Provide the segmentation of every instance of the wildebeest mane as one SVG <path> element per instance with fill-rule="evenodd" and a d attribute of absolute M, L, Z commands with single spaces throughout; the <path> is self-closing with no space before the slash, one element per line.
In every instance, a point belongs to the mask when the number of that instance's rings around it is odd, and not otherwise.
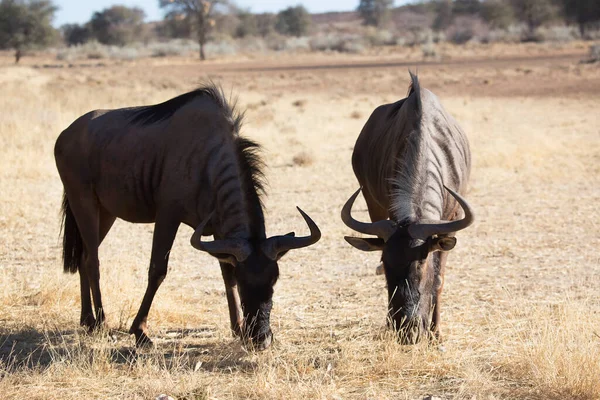
<path fill-rule="evenodd" d="M 132 124 L 147 125 L 164 121 L 172 117 L 176 111 L 194 99 L 201 96 L 205 96 L 211 99 L 221 109 L 224 114 L 230 121 L 235 132 L 239 132 L 243 119 L 243 113 L 237 112 L 235 101 L 231 104 L 227 100 L 222 88 L 211 82 L 201 86 L 194 90 L 158 104 L 139 107 L 135 112 L 130 121 Z"/>
<path fill-rule="evenodd" d="M 243 188 L 248 206 L 248 214 L 251 220 L 250 225 L 253 237 L 262 238 L 266 237 L 264 225 L 264 220 L 263 205 L 261 196 L 265 194 L 265 178 L 263 170 L 264 164 L 259 153 L 261 147 L 256 142 L 238 135 L 236 139 L 236 146 L 237 156 L 241 173 Z"/>
<path fill-rule="evenodd" d="M 243 112 L 239 112 L 236 106 L 236 101 L 228 101 L 222 87 L 210 82 L 194 90 L 159 104 L 141 107 L 137 110 L 129 122 L 133 124 L 147 125 L 164 121 L 172 117 L 176 111 L 199 96 L 205 96 L 214 102 L 221 111 L 224 117 L 230 122 L 234 139 L 236 155 L 239 167 L 243 189 L 248 206 L 248 213 L 250 217 L 253 236 L 265 237 L 263 205 L 261 197 L 265 192 L 265 179 L 263 171 L 264 164 L 260 156 L 260 145 L 249 139 L 240 136 L 240 132 L 243 121 Z"/>
<path fill-rule="evenodd" d="M 424 183 L 423 178 L 420 173 L 424 161 L 427 144 L 420 129 L 414 129 L 406 137 L 402 153 L 398 160 L 396 167 L 396 175 L 391 179 L 392 187 L 392 200 L 390 206 L 390 211 L 403 221 L 411 221 L 418 217 L 416 213 L 418 205 L 413 202 L 418 199 L 418 192 L 422 190 Z M 418 77 L 410 71 L 411 83 L 409 87 L 407 100 L 412 97 L 414 101 L 410 103 L 413 107 L 414 116 L 413 127 L 405 127 L 405 128 L 413 129 L 419 125 L 422 115 L 422 107 L 421 90 Z M 395 130 L 399 128 L 393 125 Z"/>

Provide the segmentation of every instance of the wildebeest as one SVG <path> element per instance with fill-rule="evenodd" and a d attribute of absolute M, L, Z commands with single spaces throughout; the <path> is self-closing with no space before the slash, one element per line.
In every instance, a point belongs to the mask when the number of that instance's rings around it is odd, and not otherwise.
<path fill-rule="evenodd" d="M 270 324 L 273 288 L 279 276 L 278 260 L 289 250 L 312 245 L 320 239 L 320 231 L 314 222 L 298 208 L 311 231 L 308 237 L 295 237 L 293 233 L 267 238 L 261 196 L 264 192 L 264 178 L 258 144 L 239 135 L 243 117 L 226 100 L 222 91 L 212 83 L 157 105 L 90 112 L 73 122 L 57 139 L 55 149 L 57 167 L 64 186 L 63 211 L 63 255 L 65 272 L 79 272 L 81 291 L 81 324 L 91 330 L 102 324 L 105 318 L 100 291 L 98 248 L 117 217 L 133 223 L 155 223 L 147 288 L 141 305 L 129 332 L 135 335 L 137 345 L 152 345 L 146 333 L 146 320 L 155 294 L 166 275 L 169 254 L 179 226 L 183 223 L 196 229 L 190 243 L 197 249 L 207 252 L 219 260 L 226 291 L 232 330 L 260 349 L 268 347 L 273 339 Z M 201 235 L 215 235 L 212 242 L 201 241 Z M 92 311 L 92 297 L 95 315 Z"/>
<path fill-rule="evenodd" d="M 353 169 L 361 187 L 346 203 L 341 214 L 343 222 L 354 230 L 377 238 L 344 237 L 353 246 L 364 251 L 382 250 L 382 261 L 387 283 L 389 304 L 388 321 L 398 331 L 405 342 L 416 342 L 426 331 L 440 338 L 440 296 L 442 291 L 447 253 L 456 243 L 453 233 L 469 226 L 474 218 L 471 206 L 458 194 L 466 191 L 470 173 L 471 157 L 467 137 L 454 119 L 445 111 L 437 97 L 428 90 L 420 88 L 418 78 L 411 73 L 412 82 L 408 97 L 392 104 L 383 105 L 375 109 L 359 135 L 352 156 Z M 359 222 L 351 217 L 351 207 L 362 188 L 372 223 Z M 461 207 L 465 217 L 458 220 Z"/>

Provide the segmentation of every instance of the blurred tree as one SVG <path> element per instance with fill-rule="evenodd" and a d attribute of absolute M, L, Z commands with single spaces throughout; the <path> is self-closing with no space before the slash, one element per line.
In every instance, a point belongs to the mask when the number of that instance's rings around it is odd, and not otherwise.
<path fill-rule="evenodd" d="M 193 30 L 192 28 L 193 22 L 189 16 L 184 13 L 174 11 L 170 11 L 165 16 L 158 28 L 158 34 L 163 37 L 170 38 L 188 38 L 192 37 Z"/>
<path fill-rule="evenodd" d="M 515 17 L 511 5 L 507 4 L 505 0 L 487 0 L 481 4 L 481 16 L 493 29 L 506 29 L 515 22 Z"/>
<path fill-rule="evenodd" d="M 239 21 L 235 33 L 235 37 L 258 36 L 258 29 L 257 16 L 248 11 L 240 11 L 237 15 Z"/>
<path fill-rule="evenodd" d="M 93 34 L 89 25 L 87 24 L 83 25 L 75 24 L 64 24 L 60 29 L 65 43 L 69 46 L 84 44 L 93 38 Z"/>
<path fill-rule="evenodd" d="M 15 49 L 15 61 L 18 63 L 25 49 L 36 46 L 47 46 L 56 40 L 57 36 L 56 30 L 52 27 L 51 23 L 57 8 L 50 0 L 0 0 L 0 49 Z"/>
<path fill-rule="evenodd" d="M 269 35 L 275 31 L 275 27 L 277 19 L 276 15 L 272 13 L 263 13 L 261 14 L 257 14 L 255 15 L 257 27 L 257 31 L 260 36 L 265 37 Z"/>
<path fill-rule="evenodd" d="M 390 10 L 393 5 L 393 0 L 361 0 L 357 9 L 363 20 L 363 25 L 374 26 L 381 26 L 389 19 Z"/>
<path fill-rule="evenodd" d="M 480 13 L 482 7 L 482 3 L 478 0 L 454 0 L 452 7 L 452 13 L 456 15 L 472 15 Z"/>
<path fill-rule="evenodd" d="M 235 37 L 237 29 L 239 25 L 239 19 L 236 13 L 231 12 L 231 8 L 228 12 L 218 12 L 214 14 L 213 20 L 214 22 L 209 36 L 209 40 L 214 37 L 218 35 L 222 37 Z"/>
<path fill-rule="evenodd" d="M 135 7 L 131 8 L 124 6 L 114 6 L 94 13 L 90 22 L 90 26 L 94 36 L 98 41 L 104 44 L 123 46 L 141 38 L 145 28 L 143 22 L 145 14 L 142 9 Z"/>
<path fill-rule="evenodd" d="M 555 18 L 557 13 L 557 9 L 552 0 L 510 0 L 516 18 L 523 22 L 527 25 L 528 31 L 527 39 L 531 39 L 535 36 L 535 32 L 539 27 Z"/>
<path fill-rule="evenodd" d="M 214 14 L 219 5 L 227 6 L 227 0 L 159 0 L 160 7 L 166 9 L 171 12 L 175 12 L 186 15 L 193 23 L 194 28 L 200 48 L 199 56 L 201 60 L 205 60 L 205 56 L 204 47 L 207 41 L 210 30 L 215 24 Z"/>
<path fill-rule="evenodd" d="M 286 9 L 281 11 L 277 14 L 277 18 L 275 28 L 280 34 L 295 36 L 299 37 L 307 34 L 311 23 L 311 17 L 307 10 L 303 6 L 299 5 L 295 7 L 289 7 Z"/>
<path fill-rule="evenodd" d="M 453 9 L 452 0 L 440 0 L 432 2 L 435 15 L 435 17 L 432 25 L 432 29 L 438 32 L 444 31 L 452 24 L 453 20 Z"/>
<path fill-rule="evenodd" d="M 600 21 L 600 0 L 561 0 L 563 12 L 565 17 L 568 22 L 574 22 L 578 24 L 581 36 L 585 38 L 586 28 L 590 25 Z"/>

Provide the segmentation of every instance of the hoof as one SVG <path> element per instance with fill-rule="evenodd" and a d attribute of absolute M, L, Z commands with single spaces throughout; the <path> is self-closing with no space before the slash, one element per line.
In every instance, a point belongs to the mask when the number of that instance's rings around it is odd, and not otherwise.
<path fill-rule="evenodd" d="M 89 316 L 83 317 L 80 320 L 80 325 L 85 328 L 88 334 L 92 334 L 96 332 L 101 328 L 102 324 L 102 321 L 98 322 L 92 315 L 87 315 Z"/>
<path fill-rule="evenodd" d="M 257 351 L 263 351 L 269 348 L 273 341 L 273 335 L 270 331 L 269 334 L 262 337 L 257 338 L 250 340 L 246 340 L 244 344 L 250 349 L 248 350 Z"/>
<path fill-rule="evenodd" d="M 150 349 L 154 347 L 154 344 L 146 334 L 142 332 L 143 333 L 135 334 L 136 338 L 136 348 L 141 349 Z"/>
<path fill-rule="evenodd" d="M 241 338 L 243 337 L 243 333 L 241 328 L 239 327 L 241 326 L 235 326 L 231 328 L 231 332 L 233 336 L 234 337 Z"/>
<path fill-rule="evenodd" d="M 383 275 L 385 271 L 384 272 L 384 268 L 383 263 L 380 263 L 376 268 L 375 274 L 378 275 Z"/>
<path fill-rule="evenodd" d="M 273 340 L 273 336 L 272 334 L 268 336 L 264 339 L 264 340 L 256 345 L 255 346 L 257 351 L 263 351 L 267 349 L 271 346 Z"/>

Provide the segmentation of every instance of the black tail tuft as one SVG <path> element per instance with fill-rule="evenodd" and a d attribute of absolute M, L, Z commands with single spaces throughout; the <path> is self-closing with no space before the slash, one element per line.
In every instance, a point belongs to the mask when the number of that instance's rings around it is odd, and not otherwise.
<path fill-rule="evenodd" d="M 62 220 L 61 229 L 63 233 L 63 252 L 64 272 L 75 273 L 78 271 L 82 259 L 83 251 L 83 241 L 67 198 L 66 193 L 63 194 L 62 209 Z"/>

